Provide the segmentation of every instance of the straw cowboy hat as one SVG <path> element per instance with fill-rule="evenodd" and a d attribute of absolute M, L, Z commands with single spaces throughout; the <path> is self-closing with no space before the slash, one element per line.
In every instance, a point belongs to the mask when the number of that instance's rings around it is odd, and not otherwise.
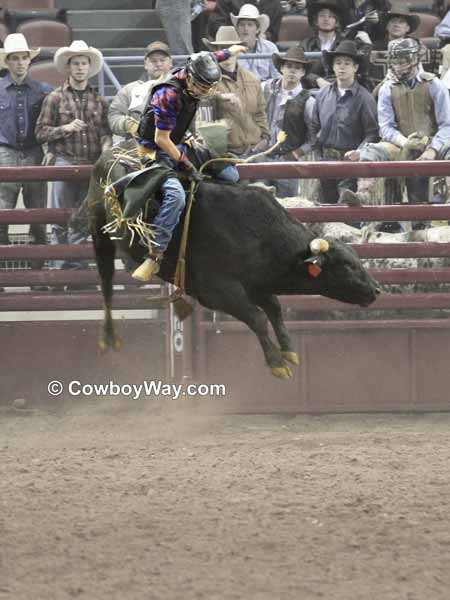
<path fill-rule="evenodd" d="M 207 48 L 211 50 L 215 50 L 221 46 L 229 46 L 242 43 L 234 27 L 230 26 L 221 26 L 217 31 L 215 41 L 210 41 L 206 38 L 202 38 L 202 42 Z"/>
<path fill-rule="evenodd" d="M 29 48 L 27 41 L 23 34 L 19 33 L 14 33 L 8 35 L 5 39 L 4 43 L 4 47 L 0 51 L 0 68 L 7 68 L 6 59 L 8 55 L 13 53 L 20 52 L 28 52 L 31 59 L 35 58 L 40 52 L 40 48 Z"/>
<path fill-rule="evenodd" d="M 411 33 L 417 29 L 420 23 L 420 17 L 410 12 L 410 6 L 402 1 L 393 0 L 391 3 L 391 7 L 389 11 L 381 14 L 381 19 L 382 25 L 386 26 L 389 20 L 396 17 L 400 17 L 406 20 L 408 24 L 410 29 L 409 33 Z"/>
<path fill-rule="evenodd" d="M 258 9 L 256 6 L 249 4 L 244 4 L 241 8 L 238 15 L 229 14 L 234 27 L 237 27 L 238 21 L 241 19 L 248 19 L 257 21 L 259 25 L 260 33 L 265 33 L 270 25 L 270 19 L 268 15 L 264 14 L 260 14 Z"/>
<path fill-rule="evenodd" d="M 103 56 L 101 52 L 95 48 L 86 46 L 87 45 L 83 40 L 74 40 L 69 47 L 62 47 L 57 50 L 54 56 L 54 62 L 58 71 L 64 74 L 68 74 L 68 66 L 69 60 L 75 56 L 87 56 L 90 60 L 90 64 L 89 77 L 92 77 L 99 73 L 103 65 Z"/>
<path fill-rule="evenodd" d="M 308 21 L 311 27 L 315 27 L 315 20 L 318 12 L 323 9 L 328 9 L 332 11 L 336 16 L 342 28 L 345 24 L 346 18 L 346 13 L 344 7 L 340 3 L 335 0 L 310 0 L 307 4 L 307 15 Z"/>
<path fill-rule="evenodd" d="M 347 56 L 353 59 L 357 64 L 361 66 L 363 62 L 364 58 L 362 55 L 357 52 L 357 47 L 354 41 L 347 40 L 343 40 L 337 46 L 334 51 L 323 51 L 323 58 L 325 63 L 331 68 L 332 68 L 333 61 L 336 56 Z"/>
<path fill-rule="evenodd" d="M 306 60 L 303 48 L 299 47 L 292 47 L 288 49 L 288 50 L 284 58 L 277 53 L 272 54 L 272 59 L 273 63 L 279 72 L 283 64 L 288 61 L 301 64 L 305 69 L 306 72 L 312 64 L 311 61 Z"/>

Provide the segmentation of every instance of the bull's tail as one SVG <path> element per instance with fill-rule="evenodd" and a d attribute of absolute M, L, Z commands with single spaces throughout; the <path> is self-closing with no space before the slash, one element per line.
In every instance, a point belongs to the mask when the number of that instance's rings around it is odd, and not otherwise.
<path fill-rule="evenodd" d="M 103 330 L 99 340 L 99 347 L 102 352 L 109 346 L 118 349 L 121 347 L 121 340 L 116 334 L 112 317 L 113 280 L 115 269 L 115 260 L 116 248 L 114 243 L 107 234 L 102 231 L 107 219 L 103 197 L 103 191 L 94 173 L 91 178 L 88 195 L 89 205 L 90 229 L 93 241 L 97 266 L 100 277 L 102 290 L 104 301 L 104 315 Z"/>

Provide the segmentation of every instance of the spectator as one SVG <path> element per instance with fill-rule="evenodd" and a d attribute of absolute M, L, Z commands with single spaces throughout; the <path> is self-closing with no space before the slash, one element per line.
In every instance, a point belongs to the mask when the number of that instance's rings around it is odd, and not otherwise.
<path fill-rule="evenodd" d="M 41 143 L 47 143 L 49 148 L 48 163 L 53 160 L 56 165 L 91 164 L 95 162 L 103 151 L 109 147 L 112 142 L 107 119 L 107 101 L 89 85 L 89 79 L 101 71 L 103 60 L 102 52 L 78 40 L 73 42 L 70 47 L 62 47 L 55 52 L 54 60 L 57 70 L 67 76 L 65 83 L 49 94 L 45 99 L 36 126 L 36 138 Z M 88 183 L 54 182 L 52 189 L 50 204 L 51 208 L 79 208 L 88 190 Z M 52 244 L 79 243 L 88 237 L 70 226 L 52 225 Z M 80 263 L 63 263 L 57 262 L 55 266 L 66 268 L 80 268 Z"/>
<path fill-rule="evenodd" d="M 173 55 L 189 55 L 193 53 L 191 25 L 191 3 L 186 0 L 158 0 L 156 6 L 168 40 L 171 51 Z"/>
<path fill-rule="evenodd" d="M 412 38 L 391 41 L 388 50 L 389 74 L 379 91 L 378 102 L 378 115 L 380 128 L 381 142 L 368 144 L 352 157 L 352 160 L 369 161 L 386 161 L 407 159 L 428 160 L 450 160 L 450 100 L 448 89 L 435 75 L 424 71 L 420 68 L 419 55 L 420 47 L 418 41 Z M 428 178 L 414 178 L 409 186 L 410 202 L 422 202 L 428 195 Z M 365 197 L 357 194 L 354 199 L 355 203 L 364 203 Z"/>
<path fill-rule="evenodd" d="M 356 75 L 363 59 L 357 52 L 356 43 L 344 39 L 338 46 L 335 51 L 325 51 L 323 56 L 333 70 L 336 77 L 336 83 L 320 90 L 316 97 L 316 102 L 313 119 L 313 132 L 317 137 L 317 147 L 321 152 L 323 160 L 355 160 L 355 153 L 368 142 L 374 142 L 378 140 L 378 125 L 376 115 L 376 104 L 372 95 L 356 81 Z M 325 179 L 321 181 L 321 202 L 334 203 L 342 200 L 341 196 L 346 189 L 356 189 L 356 181 L 348 178 L 341 180 L 329 180 Z"/>
<path fill-rule="evenodd" d="M 238 15 L 231 14 L 231 21 L 237 32 L 239 37 L 247 48 L 249 53 L 258 54 L 266 53 L 265 54 L 277 52 L 278 50 L 277 46 L 272 42 L 262 37 L 269 27 L 270 21 L 268 16 L 264 14 L 260 14 L 257 8 L 250 4 L 246 4 L 241 7 Z M 262 81 L 272 78 L 279 77 L 279 74 L 270 58 L 262 59 L 240 59 L 240 65 L 254 74 Z"/>
<path fill-rule="evenodd" d="M 384 38 L 376 41 L 373 48 L 375 50 L 387 50 L 388 44 L 392 39 L 400 39 L 411 35 L 416 30 L 420 23 L 419 17 L 411 13 L 408 5 L 401 1 L 393 1 L 390 10 L 386 13 L 382 13 L 381 20 L 381 24 L 385 32 Z"/>
<path fill-rule="evenodd" d="M 213 118 L 224 119 L 228 122 L 230 128 L 228 136 L 228 151 L 240 156 L 257 153 L 266 149 L 270 138 L 265 108 L 265 102 L 260 82 L 255 75 L 239 64 L 235 55 L 220 64 L 222 78 L 217 88 L 217 92 L 211 100 L 213 107 Z M 234 27 L 225 26 L 218 29 L 215 42 L 206 42 L 211 49 L 224 49 L 241 42 Z"/>
<path fill-rule="evenodd" d="M 345 22 L 345 16 L 342 7 L 338 4 L 337 0 L 318 0 L 314 2 L 308 3 L 307 7 L 309 24 L 315 30 L 315 35 L 300 42 L 301 47 L 307 52 L 321 52 L 325 50 L 334 50 L 343 38 L 341 32 Z M 319 59 L 314 59 L 312 66 L 305 79 L 305 86 L 309 88 L 321 88 L 330 84 L 329 78 L 332 76 L 332 72 L 327 71 L 324 60 Z"/>
<path fill-rule="evenodd" d="M 450 38 L 450 12 L 449 10 L 440 23 L 435 27 L 434 35 L 442 40 L 448 41 Z"/>
<path fill-rule="evenodd" d="M 27 41 L 22 34 L 10 34 L 5 39 L 4 48 L 0 50 L 0 68 L 7 68 L 7 75 L 0 80 L 0 167 L 16 167 L 40 165 L 43 158 L 43 151 L 34 133 L 35 124 L 44 98 L 52 89 L 51 85 L 33 80 L 28 76 L 29 64 L 39 53 L 41 49 L 29 48 Z M 0 184 L 0 209 L 12 209 L 16 207 L 19 193 L 22 189 L 25 208 L 45 208 L 47 199 L 47 184 L 43 182 L 28 182 L 24 183 L 4 182 Z M 46 225 L 34 224 L 30 226 L 31 243 L 46 244 Z M 8 225 L 0 225 L 0 244 L 8 244 Z M 35 267 L 42 267 L 42 263 L 35 263 Z"/>
<path fill-rule="evenodd" d="M 263 86 L 263 90 L 266 100 L 269 129 L 271 133 L 270 145 L 274 145 L 277 141 L 277 137 L 280 131 L 284 131 L 288 138 L 276 151 L 275 160 L 296 161 L 311 151 L 310 136 L 314 100 L 308 91 L 302 88 L 302 80 L 311 64 L 305 57 L 303 49 L 298 47 L 289 49 L 284 59 L 278 54 L 274 54 L 272 58 L 276 67 L 282 74 L 282 78 L 266 81 Z M 275 185 L 278 197 L 296 196 L 298 181 L 294 179 L 269 181 L 269 185 Z"/>
<path fill-rule="evenodd" d="M 155 83 L 166 75 L 171 69 L 173 65 L 169 47 L 163 42 L 156 41 L 147 46 L 146 53 L 144 60 L 144 68 L 148 77 L 147 81 L 138 80 L 130 83 L 123 87 L 116 95 L 113 99 L 109 107 L 108 114 L 108 121 L 113 134 L 126 138 L 136 134 L 138 122 L 146 104 L 151 88 Z"/>
<path fill-rule="evenodd" d="M 283 13 L 280 0 L 217 0 L 214 11 L 210 15 L 208 27 L 208 34 L 210 39 L 214 39 L 220 26 L 232 25 L 231 14 L 238 14 L 243 5 L 247 4 L 251 4 L 258 8 L 259 12 L 268 16 L 270 21 L 269 26 L 265 33 L 265 37 L 273 42 L 277 42 Z"/>

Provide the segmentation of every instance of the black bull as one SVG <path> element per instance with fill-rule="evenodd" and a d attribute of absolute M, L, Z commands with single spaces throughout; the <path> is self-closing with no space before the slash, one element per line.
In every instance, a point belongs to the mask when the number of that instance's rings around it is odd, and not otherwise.
<path fill-rule="evenodd" d="M 199 184 L 192 210 L 186 258 L 186 292 L 207 308 L 224 312 L 245 323 L 258 336 L 266 361 L 275 376 L 289 378 L 292 373 L 286 361 L 298 364 L 276 295 L 301 294 L 321 295 L 348 303 L 366 306 L 373 302 L 379 292 L 378 284 L 366 271 L 354 251 L 348 246 L 336 240 L 317 241 L 310 246 L 315 237 L 312 232 L 289 214 L 268 191 L 255 186 L 235 185 L 203 182 Z M 111 313 L 116 243 L 138 263 L 143 260 L 146 250 L 136 239 L 129 248 L 129 237 L 121 241 L 113 241 L 101 229 L 108 222 L 100 180 L 105 180 L 111 157 L 107 153 L 99 159 L 94 169 L 89 190 L 90 225 L 104 299 L 105 315 L 101 345 L 119 347 L 119 340 L 115 333 Z M 173 282 L 183 225 L 182 219 L 162 260 L 159 276 L 167 282 Z M 268 333 L 268 319 L 272 325 L 278 345 L 271 340 Z"/>

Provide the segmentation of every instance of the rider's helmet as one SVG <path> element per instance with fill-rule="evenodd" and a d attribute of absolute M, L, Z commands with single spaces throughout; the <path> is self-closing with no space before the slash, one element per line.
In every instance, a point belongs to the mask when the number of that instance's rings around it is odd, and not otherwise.
<path fill-rule="evenodd" d="M 402 81 L 410 79 L 414 76 L 415 70 L 419 63 L 419 53 L 420 49 L 419 42 L 413 38 L 402 38 L 404 39 L 392 40 L 388 45 L 388 64 L 398 79 Z"/>
<path fill-rule="evenodd" d="M 191 55 L 186 66 L 186 73 L 191 76 L 194 83 L 196 85 L 197 91 L 202 91 L 206 94 L 211 92 L 212 88 L 216 86 L 221 81 L 221 71 L 217 60 L 214 55 L 205 51 L 204 51 Z"/>

